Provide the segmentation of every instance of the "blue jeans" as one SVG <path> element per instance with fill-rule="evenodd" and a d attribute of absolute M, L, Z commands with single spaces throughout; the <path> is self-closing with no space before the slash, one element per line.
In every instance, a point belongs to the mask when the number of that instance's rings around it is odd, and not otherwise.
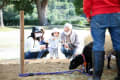
<path fill-rule="evenodd" d="M 91 22 L 91 32 L 93 39 L 94 44 L 93 45 L 93 51 L 104 51 L 105 36 L 106 29 L 108 29 L 110 33 L 113 45 L 114 50 L 116 51 L 120 51 L 120 13 L 114 13 L 110 14 L 103 14 L 97 15 L 92 17 Z"/>
<path fill-rule="evenodd" d="M 76 48 L 74 49 L 68 50 L 70 49 L 67 50 L 63 45 L 61 48 L 62 53 L 68 58 L 69 58 L 75 54 L 76 50 Z"/>
<path fill-rule="evenodd" d="M 39 53 L 40 52 L 31 52 L 29 51 L 25 53 L 24 58 L 27 59 L 36 59 Z"/>
<path fill-rule="evenodd" d="M 28 59 L 33 59 L 45 57 L 48 53 L 48 49 L 44 49 L 46 50 L 42 50 L 38 52 L 31 52 L 29 51 L 25 53 L 25 57 L 23 58 Z"/>
<path fill-rule="evenodd" d="M 41 50 L 37 57 L 37 58 L 41 58 L 46 56 L 49 52 L 48 49 L 44 49 L 46 50 Z"/>

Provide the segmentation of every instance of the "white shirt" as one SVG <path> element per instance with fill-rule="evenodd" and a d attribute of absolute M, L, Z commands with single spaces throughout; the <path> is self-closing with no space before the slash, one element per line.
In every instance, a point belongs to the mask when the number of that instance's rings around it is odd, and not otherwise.
<path fill-rule="evenodd" d="M 38 40 L 35 40 L 31 37 L 29 37 L 25 42 L 24 48 L 24 52 L 29 52 L 27 51 L 33 52 L 37 52 L 41 50 L 40 48 L 40 44 Z"/>
<path fill-rule="evenodd" d="M 59 43 L 60 41 L 59 37 L 53 37 L 53 36 L 49 39 L 48 43 L 49 41 L 49 47 L 52 48 L 58 48 Z"/>

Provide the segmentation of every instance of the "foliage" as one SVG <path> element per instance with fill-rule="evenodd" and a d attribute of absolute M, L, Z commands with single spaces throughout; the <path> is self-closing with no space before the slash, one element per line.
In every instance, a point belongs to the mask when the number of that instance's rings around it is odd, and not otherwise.
<path fill-rule="evenodd" d="M 74 0 L 73 3 L 75 7 L 76 14 L 79 15 L 82 13 L 83 13 L 83 7 L 82 9 L 83 5 L 83 0 Z"/>
<path fill-rule="evenodd" d="M 77 18 L 72 20 L 71 23 L 77 26 L 84 27 L 88 27 L 89 25 L 89 24 L 85 17 L 77 17 Z"/>
<path fill-rule="evenodd" d="M 33 7 L 34 9 L 33 4 L 33 0 L 0 0 L 0 8 L 2 8 L 12 4 L 14 5 L 14 10 L 17 11 L 24 10 L 26 14 L 27 13 L 32 13 Z"/>
<path fill-rule="evenodd" d="M 47 17 L 50 24 L 60 24 L 65 22 L 69 20 L 69 18 L 76 15 L 75 13 L 75 9 L 73 4 L 71 3 L 73 2 L 67 2 L 67 0 L 65 0 L 65 3 L 64 0 L 60 1 L 60 0 L 52 2 L 54 1 L 52 0 L 50 0 L 49 3 L 53 3 L 54 4 L 49 4 L 48 7 L 48 16 Z"/>
<path fill-rule="evenodd" d="M 5 25 L 13 25 L 14 24 L 14 25 L 19 25 L 18 21 L 19 22 L 19 15 L 16 12 L 14 12 L 14 8 L 13 8 L 14 5 L 9 5 L 9 6 L 7 6 L 6 8 L 3 9 L 5 11 L 3 11 L 3 15 L 4 15 L 4 23 L 5 23 Z M 18 24 L 17 24 L 18 23 Z"/>
<path fill-rule="evenodd" d="M 17 0 L 10 2 L 15 5 L 14 6 L 15 11 L 25 10 L 23 11 L 26 13 L 30 13 L 30 15 L 33 11 L 34 6 L 33 5 L 32 0 Z"/>
<path fill-rule="evenodd" d="M 19 25 L 19 20 L 20 16 L 19 13 L 14 10 L 14 5 L 12 4 L 10 5 L 9 5 L 5 7 L 3 12 L 4 14 L 3 13 L 4 17 L 4 23 L 6 26 L 15 25 Z M 33 10 L 33 13 L 32 14 L 28 14 L 26 13 L 24 17 L 25 21 L 25 25 L 34 25 L 32 24 L 37 25 L 38 24 L 37 15 L 37 11 L 35 7 Z"/>
<path fill-rule="evenodd" d="M 88 24 L 85 18 L 86 17 L 79 17 L 81 13 L 82 13 L 82 2 L 84 1 L 80 0 L 49 0 L 48 4 L 47 17 L 49 24 L 65 24 L 67 22 L 71 23 L 75 25 L 84 26 L 87 24 Z M 38 23 L 38 15 L 36 5 L 31 1 L 33 0 L 9 0 L 11 1 L 10 3 L 12 4 L 10 4 L 5 7 L 4 7 L 3 11 L 4 15 L 4 21 L 5 25 L 19 25 L 19 10 L 23 9 L 24 11 L 25 9 L 25 15 L 24 17 L 25 21 L 25 25 L 38 25 L 39 21 Z M 77 16 L 78 14 L 79 16 Z M 27 5 L 24 5 L 25 4 Z"/>

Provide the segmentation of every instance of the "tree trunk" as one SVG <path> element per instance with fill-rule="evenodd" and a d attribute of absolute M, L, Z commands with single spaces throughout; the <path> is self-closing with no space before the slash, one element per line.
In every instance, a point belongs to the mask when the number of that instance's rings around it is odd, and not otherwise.
<path fill-rule="evenodd" d="M 0 27 L 4 27 L 3 18 L 2 8 L 1 10 L 0 8 Z"/>
<path fill-rule="evenodd" d="M 43 1 L 39 0 L 35 0 L 36 5 L 38 14 L 39 23 L 41 26 L 49 24 L 48 23 L 48 22 L 46 18 L 46 12 L 48 4 L 48 0 L 41 0 Z"/>

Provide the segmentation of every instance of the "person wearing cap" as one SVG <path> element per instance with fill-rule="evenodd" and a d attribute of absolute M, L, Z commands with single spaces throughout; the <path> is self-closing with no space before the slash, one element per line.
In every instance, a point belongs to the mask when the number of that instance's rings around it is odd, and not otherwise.
<path fill-rule="evenodd" d="M 72 58 L 71 57 L 76 55 L 79 54 L 79 44 L 80 44 L 77 33 L 73 30 L 72 29 L 72 24 L 68 23 L 67 22 L 64 26 L 64 30 L 61 34 L 61 41 L 62 45 L 61 50 L 63 54 L 66 54 L 64 55 L 68 58 Z"/>
<path fill-rule="evenodd" d="M 44 37 L 43 39 L 44 31 L 44 29 L 40 27 L 33 27 L 32 29 L 32 33 L 31 34 L 27 39 L 25 42 L 25 57 L 23 58 L 28 59 L 30 59 L 41 58 L 42 56 L 47 54 L 46 45 L 43 44 Z"/>
<path fill-rule="evenodd" d="M 92 47 L 93 54 L 92 59 L 93 57 L 93 79 L 91 80 L 101 80 L 102 73 L 104 68 L 104 58 L 105 52 L 104 48 L 105 40 L 105 36 L 106 30 L 108 30 L 111 36 L 111 38 L 113 45 L 114 50 L 116 54 L 117 71 L 117 73 L 118 73 L 116 78 L 114 79 L 116 80 L 120 80 L 120 0 L 83 0 L 83 9 L 88 21 L 89 23 L 90 21 L 91 28 L 91 32 L 93 40 L 93 49 Z"/>
<path fill-rule="evenodd" d="M 51 36 L 48 43 L 49 43 L 49 47 L 50 57 L 52 60 L 55 55 L 55 58 L 59 59 L 57 58 L 59 58 L 58 55 L 58 46 L 60 42 L 59 33 L 58 29 L 56 28 L 55 27 L 52 31 Z"/>

